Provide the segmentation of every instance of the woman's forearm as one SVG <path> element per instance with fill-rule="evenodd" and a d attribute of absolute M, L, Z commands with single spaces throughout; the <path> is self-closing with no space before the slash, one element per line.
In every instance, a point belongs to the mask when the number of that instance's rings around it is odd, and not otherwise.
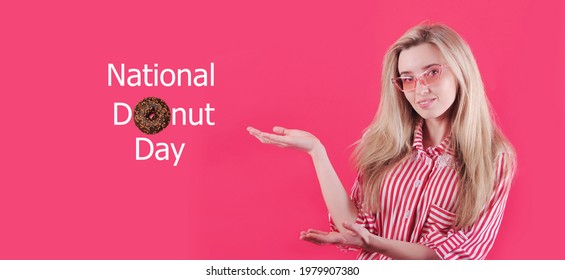
<path fill-rule="evenodd" d="M 357 209 L 347 194 L 334 169 L 328 157 L 325 149 L 321 143 L 317 143 L 310 154 L 312 158 L 321 189 L 324 200 L 330 214 L 336 226 L 341 233 L 343 230 L 342 222 L 347 221 L 353 223 L 355 222 L 357 215 Z"/>

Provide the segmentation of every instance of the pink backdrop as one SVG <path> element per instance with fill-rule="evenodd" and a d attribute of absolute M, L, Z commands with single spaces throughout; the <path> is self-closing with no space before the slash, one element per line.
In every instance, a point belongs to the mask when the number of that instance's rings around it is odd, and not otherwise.
<path fill-rule="evenodd" d="M 354 5 L 295 0 L 289 1 L 184 1 L 146 5 L 135 2 L 120 5 L 114 1 L 51 3 L 9 2 L 0 9 L 2 42 L 1 63 L 2 121 L 0 195 L 0 259 L 355 259 L 356 253 L 342 253 L 333 246 L 320 247 L 298 240 L 299 232 L 310 227 L 328 229 L 327 215 L 312 164 L 307 154 L 260 144 L 244 130 L 249 125 L 268 131 L 274 124 L 307 130 L 321 138 L 344 185 L 349 189 L 356 173 L 349 161 L 353 143 L 372 119 L 378 105 L 381 61 L 388 46 L 410 27 L 426 19 L 442 22 L 457 30 L 471 45 L 480 67 L 489 96 L 502 127 L 519 152 L 519 171 L 506 208 L 506 215 L 489 259 L 565 259 L 562 222 L 564 187 L 563 173 L 558 163 L 565 157 L 562 147 L 565 112 L 565 23 L 565 6 L 562 1 L 464 1 L 356 1 Z M 147 96 L 159 96 L 172 107 L 202 107 L 208 102 L 217 109 L 212 116 L 216 126 L 172 126 L 149 138 L 156 142 L 187 143 L 177 168 L 169 161 L 135 161 L 135 137 L 146 137 L 131 123 L 125 126 L 113 126 L 113 102 L 126 102 L 132 106 Z M 107 63 L 125 63 L 133 67 L 156 63 L 163 68 L 197 68 L 215 62 L 215 86 L 206 88 L 186 87 L 107 87 Z"/>

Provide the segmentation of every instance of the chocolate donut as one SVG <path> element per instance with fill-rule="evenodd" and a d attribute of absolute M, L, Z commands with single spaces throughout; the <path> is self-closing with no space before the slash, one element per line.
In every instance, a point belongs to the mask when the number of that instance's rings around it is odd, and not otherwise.
<path fill-rule="evenodd" d="M 143 133 L 148 134 L 155 134 L 161 131 L 169 125 L 171 113 L 169 108 L 166 103 L 162 100 L 158 98 L 154 97 L 149 97 L 144 99 L 137 104 L 135 108 L 134 115 L 134 121 L 136 125 Z"/>

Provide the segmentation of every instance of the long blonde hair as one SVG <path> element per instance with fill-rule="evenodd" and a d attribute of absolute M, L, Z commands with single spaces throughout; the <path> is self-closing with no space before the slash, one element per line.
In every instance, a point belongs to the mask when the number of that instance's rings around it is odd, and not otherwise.
<path fill-rule="evenodd" d="M 363 197 L 366 207 L 376 213 L 380 210 L 380 192 L 385 173 L 408 157 L 412 151 L 412 145 L 415 124 L 420 118 L 400 91 L 390 82 L 392 78 L 398 76 L 398 58 L 402 51 L 417 45 L 428 43 L 437 47 L 456 78 L 458 84 L 456 97 L 452 111 L 451 146 L 455 152 L 456 165 L 459 178 L 459 193 L 454 227 L 459 228 L 469 226 L 476 221 L 492 194 L 495 183 L 496 156 L 501 152 L 510 154 L 509 161 L 505 161 L 506 168 L 511 168 L 514 151 L 511 145 L 497 127 L 484 88 L 478 67 L 467 43 L 453 30 L 442 24 L 423 23 L 410 29 L 390 47 L 384 58 L 382 74 L 381 100 L 376 116 L 359 141 L 353 154 L 356 166 L 359 171 Z"/>

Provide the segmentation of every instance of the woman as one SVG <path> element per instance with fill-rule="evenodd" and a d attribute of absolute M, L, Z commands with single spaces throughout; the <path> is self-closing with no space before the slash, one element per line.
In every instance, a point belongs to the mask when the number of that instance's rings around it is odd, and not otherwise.
<path fill-rule="evenodd" d="M 251 127 L 247 130 L 263 143 L 302 149 L 311 155 L 321 187 L 322 193 L 331 217 L 331 233 L 312 229 L 301 233 L 300 238 L 318 244 L 335 244 L 341 247 L 362 249 L 358 259 L 484 259 L 492 246 L 499 228 L 515 168 L 515 151 L 495 124 L 478 68 L 468 45 L 458 34 L 445 25 L 424 23 L 408 30 L 388 51 L 385 57 L 382 76 L 381 101 L 375 118 L 359 141 L 354 154 L 359 173 L 349 198 L 329 160 L 323 145 L 317 138 L 308 132 L 280 127 L 274 127 L 275 134 L 263 132 Z"/>

